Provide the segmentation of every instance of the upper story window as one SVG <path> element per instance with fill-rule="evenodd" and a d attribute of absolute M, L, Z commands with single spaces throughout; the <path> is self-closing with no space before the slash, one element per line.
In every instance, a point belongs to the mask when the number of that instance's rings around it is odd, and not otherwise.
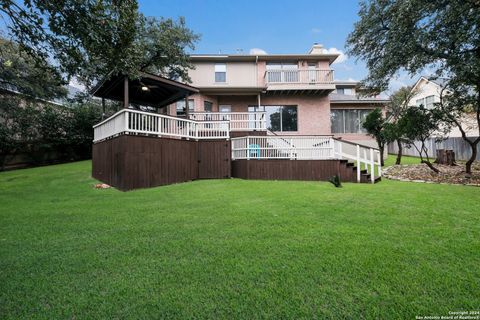
<path fill-rule="evenodd" d="M 337 94 L 348 95 L 354 95 L 354 92 L 352 88 L 337 88 L 336 90 Z"/>
<path fill-rule="evenodd" d="M 434 96 L 432 95 L 425 98 L 425 107 L 430 109 L 433 108 L 434 104 Z"/>
<path fill-rule="evenodd" d="M 426 108 L 428 108 L 430 109 L 434 107 L 435 99 L 434 95 L 433 95 L 418 99 L 416 101 L 416 106 L 418 107 L 422 105 Z"/>
<path fill-rule="evenodd" d="M 225 83 L 226 81 L 226 64 L 224 63 L 219 63 L 215 64 L 215 82 L 218 83 Z"/>
<path fill-rule="evenodd" d="M 178 100 L 176 104 L 176 112 L 177 116 L 182 116 L 186 115 L 185 100 Z M 194 110 L 194 101 L 193 99 L 189 99 L 188 102 L 189 112 L 193 112 Z"/>

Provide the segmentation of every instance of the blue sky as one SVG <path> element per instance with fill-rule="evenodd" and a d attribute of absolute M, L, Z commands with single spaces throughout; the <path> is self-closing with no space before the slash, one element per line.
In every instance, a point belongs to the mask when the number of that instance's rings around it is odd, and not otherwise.
<path fill-rule="evenodd" d="M 257 48 L 273 54 L 288 53 L 306 53 L 314 42 L 322 43 L 326 49 L 345 51 L 345 41 L 348 35 L 353 29 L 354 22 L 358 20 L 357 12 L 359 7 L 357 0 L 278 0 L 274 1 L 250 0 L 236 1 L 222 0 L 164 0 L 156 1 L 140 0 L 140 9 L 145 15 L 150 16 L 177 18 L 181 16 L 185 17 L 187 25 L 197 33 L 201 34 L 201 38 L 195 49 L 195 53 L 236 53 L 240 50 L 247 54 L 252 48 Z M 364 63 L 353 58 L 342 56 L 338 63 L 333 64 L 336 80 L 361 80 L 367 73 Z M 392 87 L 396 88 L 414 82 L 407 75 L 403 75 L 392 82 Z"/>

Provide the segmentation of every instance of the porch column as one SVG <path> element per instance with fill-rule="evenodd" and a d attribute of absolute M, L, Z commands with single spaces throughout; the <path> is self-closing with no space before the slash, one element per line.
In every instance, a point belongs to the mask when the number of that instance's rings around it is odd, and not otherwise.
<path fill-rule="evenodd" d="M 124 108 L 127 109 L 129 105 L 129 84 L 128 77 L 124 77 Z"/>

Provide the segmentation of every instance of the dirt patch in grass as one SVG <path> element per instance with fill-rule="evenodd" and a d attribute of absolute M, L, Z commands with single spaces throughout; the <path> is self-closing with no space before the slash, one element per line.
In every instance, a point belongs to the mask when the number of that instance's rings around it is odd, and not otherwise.
<path fill-rule="evenodd" d="M 480 162 L 476 161 L 473 165 L 472 170 L 472 178 L 466 178 L 465 171 L 465 162 L 458 162 L 458 166 L 450 166 L 434 164 L 434 166 L 440 170 L 440 173 L 435 173 L 424 164 L 395 165 L 387 168 L 384 171 L 384 176 L 389 179 L 395 180 L 436 183 L 456 184 L 480 186 Z"/>

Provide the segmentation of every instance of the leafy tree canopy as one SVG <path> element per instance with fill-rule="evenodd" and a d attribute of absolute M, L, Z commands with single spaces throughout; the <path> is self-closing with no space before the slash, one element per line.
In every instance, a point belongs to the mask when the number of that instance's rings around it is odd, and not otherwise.
<path fill-rule="evenodd" d="M 60 1 L 42 0 L 25 0 L 21 3 L 13 0 L 0 0 L 0 10 L 7 18 L 7 27 L 12 38 L 19 43 L 34 57 L 52 60 L 65 78 L 76 76 L 87 85 L 110 74 L 125 74 L 132 78 L 137 77 L 140 71 L 148 71 L 171 77 L 180 77 L 188 81 L 187 68 L 191 67 L 185 49 L 194 49 L 194 44 L 199 37 L 186 27 L 185 21 L 182 17 L 177 21 L 170 19 L 144 17 L 138 10 L 138 3 L 134 0 L 64 0 Z"/>
<path fill-rule="evenodd" d="M 33 59 L 32 57 L 21 50 L 19 45 L 10 41 L 0 38 L 0 88 L 10 90 L 17 91 L 29 97 L 36 97 L 50 99 L 62 97 L 66 95 L 66 89 L 62 86 L 65 84 L 57 70 L 53 68 L 44 60 Z"/>
<path fill-rule="evenodd" d="M 375 91 L 379 92 L 388 88 L 389 81 L 399 70 L 405 70 L 413 74 L 422 70 L 427 66 L 434 69 L 438 76 L 446 73 L 459 79 L 462 83 L 476 86 L 480 86 L 480 6 L 476 0 L 411 0 L 407 1 L 385 0 L 366 0 L 361 3 L 359 13 L 360 19 L 355 25 L 354 30 L 347 39 L 347 47 L 350 54 L 365 60 L 370 73 L 365 80 L 365 85 Z"/>

